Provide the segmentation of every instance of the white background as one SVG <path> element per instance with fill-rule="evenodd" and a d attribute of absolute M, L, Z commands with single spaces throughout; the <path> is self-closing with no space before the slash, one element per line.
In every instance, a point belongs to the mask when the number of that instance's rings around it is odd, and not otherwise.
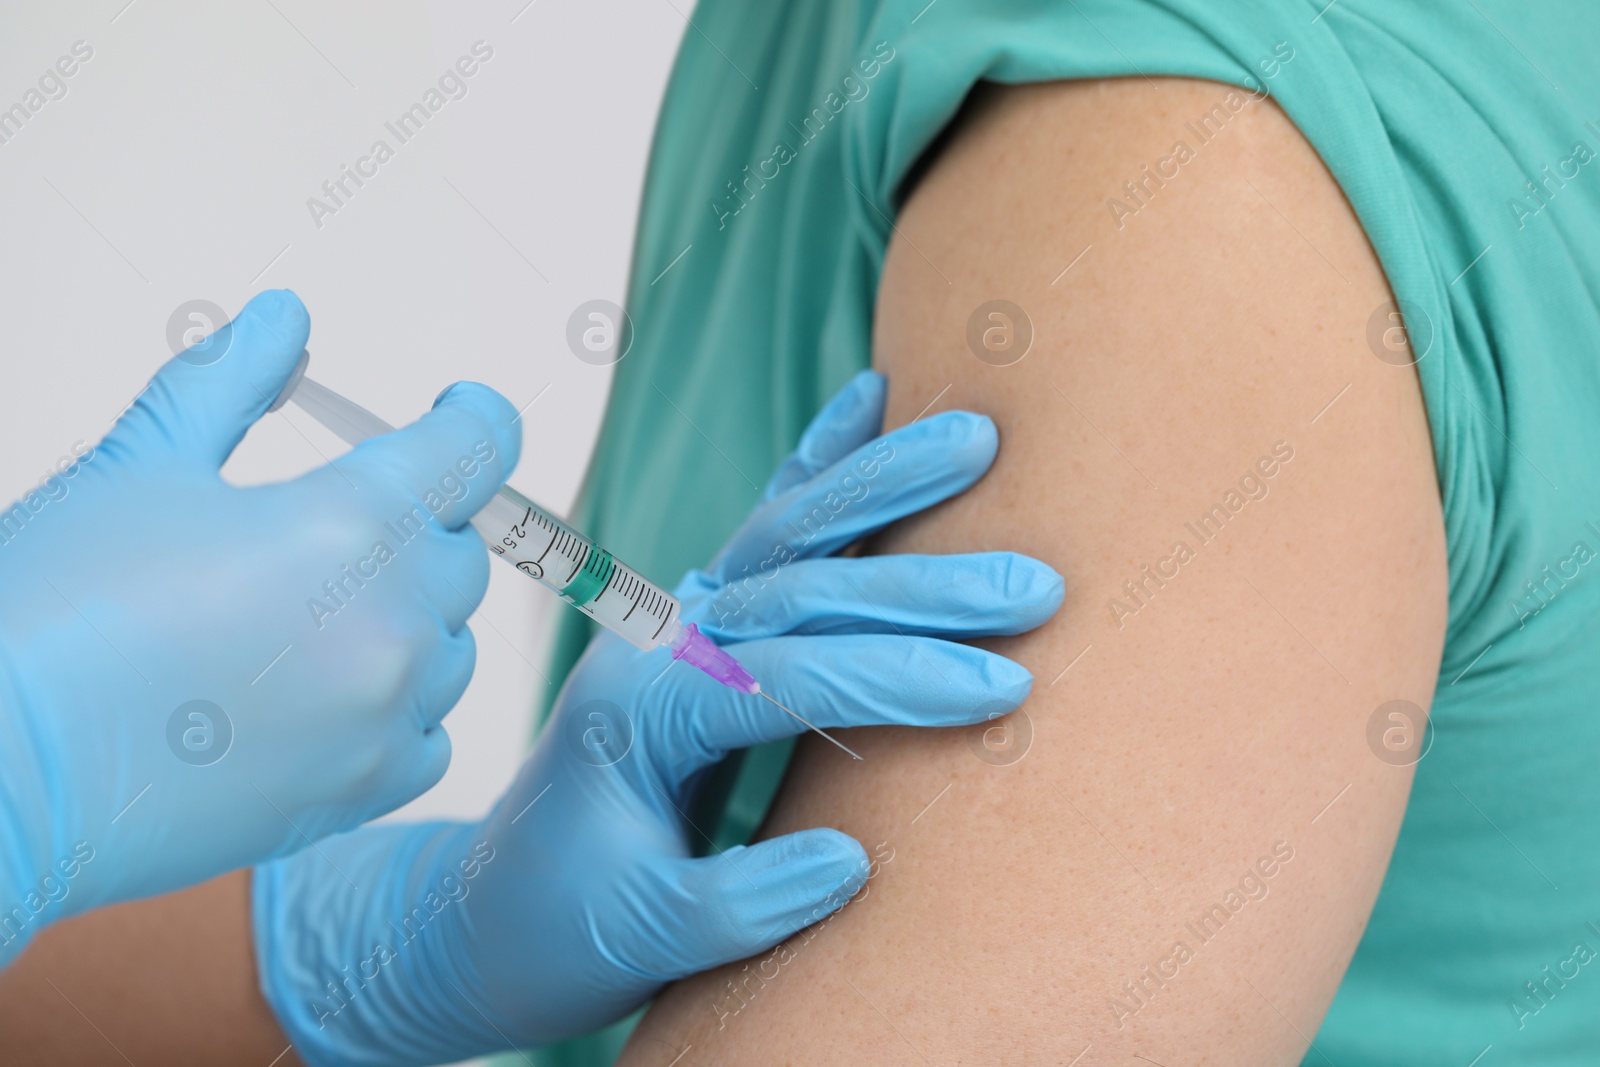
<path fill-rule="evenodd" d="M 312 312 L 312 375 L 397 424 L 415 418 L 451 380 L 488 382 L 520 407 L 539 395 L 524 417 L 524 460 L 512 484 L 559 513 L 571 506 L 592 446 L 612 372 L 577 361 L 564 343 L 567 316 L 590 298 L 621 302 L 654 115 L 690 6 L 687 0 L 534 0 L 391 2 L 97 0 L 92 3 L 7 4 L 0 14 L 0 109 L 12 105 L 79 39 L 95 54 L 0 152 L 0 497 L 17 498 L 78 439 L 94 442 L 166 357 L 166 321 L 184 300 L 206 297 L 233 314 L 258 289 L 292 287 Z M 478 816 L 509 782 L 526 748 L 555 602 L 510 568 L 496 567 L 488 595 L 472 625 L 480 652 L 473 684 L 447 721 L 456 756 L 443 782 L 398 817 Z M 224 472 L 245 484 L 296 475 L 344 448 L 292 406 L 255 427 Z M 452 100 L 403 146 L 385 129 L 480 39 L 495 49 L 458 100 Z M 305 202 L 381 137 L 398 151 L 319 230 Z"/>

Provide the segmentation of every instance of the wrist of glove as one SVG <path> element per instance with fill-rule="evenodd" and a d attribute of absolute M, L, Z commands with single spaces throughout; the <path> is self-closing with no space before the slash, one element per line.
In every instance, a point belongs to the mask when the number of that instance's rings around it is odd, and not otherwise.
<path fill-rule="evenodd" d="M 0 752 L 13 754 L 0 777 L 0 965 L 17 955 L 40 930 L 63 915 L 63 903 L 84 863 L 93 859 L 93 849 L 85 842 L 68 842 L 70 823 L 64 820 L 43 826 L 29 825 L 29 815 L 65 809 L 72 801 L 53 789 L 37 754 L 44 748 L 33 719 L 23 714 L 9 659 L 0 649 Z"/>
<path fill-rule="evenodd" d="M 303 1060 L 315 1067 L 326 1064 L 431 1064 L 459 1060 L 464 1050 L 506 1047 L 493 1022 L 469 1006 L 484 1001 L 471 961 L 461 957 L 467 901 L 498 857 L 480 824 L 440 822 L 426 824 L 373 826 L 325 840 L 318 847 L 255 869 L 252 886 L 252 926 L 262 990 Z"/>

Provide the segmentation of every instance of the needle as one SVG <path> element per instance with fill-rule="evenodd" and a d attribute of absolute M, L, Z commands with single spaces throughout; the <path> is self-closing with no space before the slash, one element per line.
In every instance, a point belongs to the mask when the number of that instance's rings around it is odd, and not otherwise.
<path fill-rule="evenodd" d="M 773 698 L 759 688 L 755 690 L 755 694 L 765 699 L 815 732 L 857 760 L 864 760 L 858 754 Z"/>

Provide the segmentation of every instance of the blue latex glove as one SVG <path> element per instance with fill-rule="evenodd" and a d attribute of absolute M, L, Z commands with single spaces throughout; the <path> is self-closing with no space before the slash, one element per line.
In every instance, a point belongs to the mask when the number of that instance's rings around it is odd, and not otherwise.
<path fill-rule="evenodd" d="M 467 520 L 500 486 L 518 458 L 520 436 L 511 404 L 483 386 L 458 385 L 417 422 L 290 482 L 239 489 L 221 479 L 218 468 L 282 389 L 307 341 L 310 320 L 297 296 L 281 291 L 262 293 L 205 345 L 167 362 L 98 446 L 0 517 L 0 854 L 0 962 L 46 924 L 93 906 L 169 890 L 303 847 L 313 839 L 358 825 L 418 795 L 443 775 L 451 750 L 440 720 L 459 698 L 473 671 L 476 649 L 465 623 L 487 588 L 488 553 Z"/>
<path fill-rule="evenodd" d="M 795 735 L 805 728 L 761 698 L 725 688 L 658 651 L 643 653 L 610 634 L 599 635 L 575 667 L 537 744 L 510 791 L 482 823 L 368 827 L 254 872 L 255 943 L 262 989 L 301 1056 L 311 1065 L 436 1063 L 590 1031 L 629 1012 L 669 981 L 764 950 L 844 904 L 868 877 L 869 859 L 857 841 L 833 829 L 812 829 L 698 859 L 690 854 L 704 836 L 687 821 L 702 772 L 736 749 Z M 1046 565 L 1014 554 L 826 558 L 876 529 L 962 492 L 981 477 L 994 458 L 998 439 L 989 419 L 966 413 L 941 414 L 873 441 L 883 418 L 884 380 L 866 372 L 828 406 L 772 481 L 763 502 L 708 570 L 691 573 L 678 589 L 686 617 L 727 646 L 773 696 L 821 726 L 970 724 L 1017 706 L 1031 690 L 1031 675 L 1012 661 L 954 640 L 1027 631 L 1049 618 L 1062 601 L 1063 581 Z"/>

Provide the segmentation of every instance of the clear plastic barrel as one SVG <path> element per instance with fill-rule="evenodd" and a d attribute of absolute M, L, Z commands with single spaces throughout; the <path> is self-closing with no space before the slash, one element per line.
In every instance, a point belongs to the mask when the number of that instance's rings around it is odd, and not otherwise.
<path fill-rule="evenodd" d="M 507 485 L 471 520 L 492 550 L 602 625 L 645 651 L 666 644 L 680 657 L 692 645 L 701 668 L 734 671 L 724 683 L 737 685 L 742 671 L 731 657 L 720 657 L 712 644 L 680 625 L 678 600 Z M 310 354 L 305 351 L 272 410 L 291 400 L 350 445 L 393 431 L 389 424 L 343 396 L 304 376 Z"/>
<path fill-rule="evenodd" d="M 679 632 L 679 602 L 565 523 L 551 515 L 510 487 L 504 488 L 471 520 L 492 550 L 606 628 L 645 650 L 671 642 Z"/>

